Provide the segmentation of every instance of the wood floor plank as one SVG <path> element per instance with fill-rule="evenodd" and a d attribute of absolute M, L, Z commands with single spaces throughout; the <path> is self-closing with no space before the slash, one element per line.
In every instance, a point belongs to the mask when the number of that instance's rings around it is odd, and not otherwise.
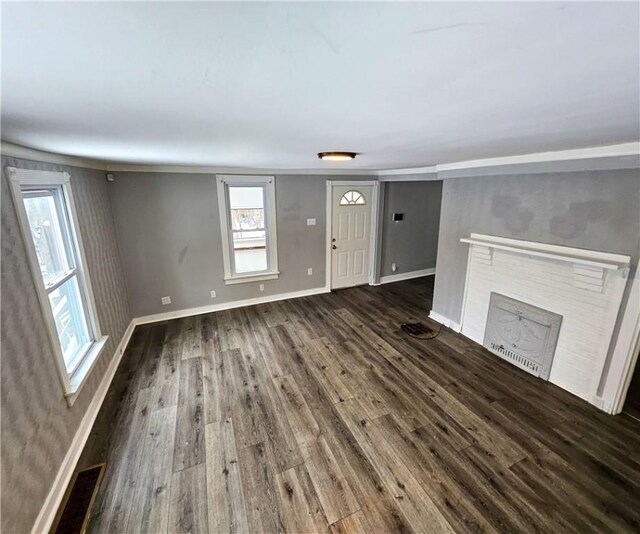
<path fill-rule="evenodd" d="M 141 357 L 139 366 L 136 371 L 132 388 L 136 390 L 155 387 L 156 374 L 158 371 L 161 357 L 167 324 L 154 324 L 149 327 L 150 331 L 145 344 Z"/>
<path fill-rule="evenodd" d="M 154 397 L 153 402 L 155 409 L 159 409 L 171 406 L 177 405 L 179 390 L 179 364 L 182 352 L 183 341 L 178 322 L 174 321 L 167 326 L 154 388 Z"/>
<path fill-rule="evenodd" d="M 204 419 L 202 363 L 200 358 L 189 358 L 180 362 L 180 387 L 177 411 L 177 417 L 173 468 L 174 472 L 196 465 L 204 461 Z"/>
<path fill-rule="evenodd" d="M 132 499 L 138 480 L 140 465 L 143 460 L 143 452 L 145 440 L 139 438 L 146 435 L 151 411 L 152 391 L 149 387 L 137 392 L 135 405 L 132 409 L 132 415 L 124 435 L 127 441 L 114 459 L 107 463 L 107 473 L 111 472 L 106 484 L 102 486 L 103 497 L 97 500 L 105 504 L 93 512 L 90 527 L 92 532 L 126 532 L 132 510 L 131 505 Z"/>
<path fill-rule="evenodd" d="M 129 345 L 124 352 L 121 362 L 92 429 L 78 464 L 79 469 L 106 462 L 108 458 L 120 458 L 128 438 L 128 432 L 135 409 L 138 392 L 134 387 L 136 373 L 140 366 L 143 351 L 150 329 L 144 325 L 134 331 Z M 103 480 L 103 485 L 109 485 L 115 470 L 107 467 Z M 94 504 L 94 510 L 101 510 L 104 493 L 99 493 Z"/>
<path fill-rule="evenodd" d="M 304 449 L 314 444 L 319 435 L 319 428 L 308 405 L 307 404 L 303 395 L 291 375 L 272 379 L 280 397 L 284 412 L 291 426 L 295 438 L 299 446 Z"/>
<path fill-rule="evenodd" d="M 260 423 L 260 400 L 259 393 L 250 382 L 248 373 L 241 350 L 234 349 L 224 353 L 225 357 L 225 364 L 230 373 L 230 378 L 233 384 L 233 389 L 229 400 L 236 438 L 238 448 L 243 448 L 261 442 L 265 439 L 262 425 Z"/>
<path fill-rule="evenodd" d="M 305 453 L 306 460 L 305 464 L 318 497 L 328 522 L 333 523 L 360 510 L 360 506 L 346 478 L 325 438 L 321 435 L 314 443 L 306 448 Z"/>
<path fill-rule="evenodd" d="M 242 482 L 245 499 L 248 525 L 248 532 L 252 533 L 256 532 L 275 533 L 286 532 L 283 516 L 279 501 L 279 492 L 274 473 L 269 460 L 267 451 L 263 443 L 258 444 L 238 450 Z"/>
<path fill-rule="evenodd" d="M 167 532 L 171 479 L 171 468 L 173 460 L 173 452 L 175 436 L 177 406 L 172 406 L 152 412 L 144 443 L 141 462 L 131 503 L 131 513 L 128 524 L 127 532 L 134 533 L 158 533 Z"/>
<path fill-rule="evenodd" d="M 173 534 L 205 534 L 209 533 L 207 506 L 207 482 L 205 464 L 199 464 L 172 474 L 171 493 L 169 516 L 168 533 Z M 158 530 L 154 532 L 162 532 Z"/>
<path fill-rule="evenodd" d="M 304 464 L 289 469 L 276 475 L 276 480 L 280 497 L 280 507 L 282 511 L 282 516 L 286 532 L 297 533 L 317 533 L 328 532 L 328 524 L 312 485 Z"/>
<path fill-rule="evenodd" d="M 331 534 L 367 534 L 374 531 L 367 521 L 363 512 L 359 511 L 338 521 L 329 526 Z"/>
<path fill-rule="evenodd" d="M 208 528 L 210 533 L 227 532 L 234 534 L 249 532 L 248 528 L 244 494 L 232 421 L 230 418 L 223 421 L 218 421 L 206 426 L 205 432 L 206 438 L 206 469 L 208 512 Z"/>
<path fill-rule="evenodd" d="M 232 316 L 232 310 L 225 310 L 217 313 L 217 323 L 218 337 L 220 341 L 220 346 L 221 350 L 226 351 L 241 348 L 241 342 L 237 332 L 235 322 Z"/>
<path fill-rule="evenodd" d="M 274 471 L 278 473 L 303 463 L 303 457 L 288 420 L 274 384 L 266 371 L 263 356 L 259 351 L 254 355 L 249 354 L 244 355 L 245 365 L 251 378 L 250 384 L 254 389 L 257 408 L 257 419 L 264 437 L 264 444 L 274 462 Z"/>
<path fill-rule="evenodd" d="M 202 344 L 201 325 L 202 315 L 197 315 L 180 319 L 182 331 L 183 342 L 182 359 L 198 358 L 202 356 Z"/>

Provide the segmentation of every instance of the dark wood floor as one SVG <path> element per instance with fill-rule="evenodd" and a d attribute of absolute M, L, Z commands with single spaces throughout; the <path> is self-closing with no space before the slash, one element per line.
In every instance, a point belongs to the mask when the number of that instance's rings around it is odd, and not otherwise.
<path fill-rule="evenodd" d="M 640 528 L 640 423 L 627 416 L 609 416 L 556 387 L 524 373 L 457 334 L 444 330 L 435 340 L 421 341 L 406 337 L 398 328 L 402 321 L 426 320 L 432 296 L 432 278 L 354 289 L 150 325 L 137 328 L 80 462 L 85 465 L 107 460 L 107 470 L 90 525 L 90 532 L 288 532 L 292 533 L 323 532 L 637 532 Z"/>

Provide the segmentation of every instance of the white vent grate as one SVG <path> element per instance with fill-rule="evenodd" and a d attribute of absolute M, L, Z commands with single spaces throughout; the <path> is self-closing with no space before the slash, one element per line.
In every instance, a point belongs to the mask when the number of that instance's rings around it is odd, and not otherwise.
<path fill-rule="evenodd" d="M 491 295 L 484 340 L 483 344 L 495 354 L 529 373 L 544 379 L 548 379 L 562 320 L 562 316 L 552 312 L 512 298 L 493 292 Z"/>
<path fill-rule="evenodd" d="M 504 346 L 491 341 L 491 347 L 495 353 L 498 353 L 518 367 L 535 375 L 535 376 L 539 376 L 541 367 L 539 363 L 530 360 L 504 347 Z"/>

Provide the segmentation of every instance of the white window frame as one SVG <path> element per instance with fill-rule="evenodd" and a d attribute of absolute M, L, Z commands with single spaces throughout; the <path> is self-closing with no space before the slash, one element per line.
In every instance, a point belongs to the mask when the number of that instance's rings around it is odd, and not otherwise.
<path fill-rule="evenodd" d="M 249 175 L 217 175 L 217 190 L 223 253 L 224 273 L 224 281 L 226 285 L 277 279 L 279 276 L 277 246 L 275 176 Z M 267 270 L 256 272 L 238 274 L 234 272 L 232 260 L 233 252 L 233 240 L 231 234 L 231 215 L 229 207 L 228 186 L 263 187 L 265 192 L 264 199 L 265 222 L 266 226 Z"/>
<path fill-rule="evenodd" d="M 56 365 L 66 399 L 70 406 L 74 403 L 80 390 L 89 376 L 106 344 L 108 336 L 102 335 L 97 313 L 76 211 L 69 173 L 63 172 L 32 170 L 6 167 L 7 174 L 20 228 L 24 242 L 38 297 L 45 321 L 56 360 Z M 82 301 L 85 307 L 87 325 L 90 333 L 91 342 L 81 357 L 80 361 L 71 374 L 67 370 L 48 294 L 41 271 L 23 198 L 23 188 L 28 186 L 43 187 L 61 187 L 64 204 L 64 210 L 68 223 L 71 242 L 75 258 L 75 273 Z"/>

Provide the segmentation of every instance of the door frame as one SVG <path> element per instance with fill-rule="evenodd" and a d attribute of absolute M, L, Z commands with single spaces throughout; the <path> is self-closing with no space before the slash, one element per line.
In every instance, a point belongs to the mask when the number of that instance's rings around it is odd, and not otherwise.
<path fill-rule="evenodd" d="M 351 181 L 333 180 L 327 179 L 326 184 L 326 246 L 325 289 L 331 292 L 332 264 L 331 240 L 333 217 L 333 186 L 345 186 L 357 188 L 359 186 L 372 186 L 372 190 L 370 224 L 370 251 L 368 279 L 370 285 L 376 285 L 376 279 L 378 271 L 379 251 L 378 252 L 379 238 L 379 232 L 380 186 L 380 182 L 376 180 L 355 180 Z"/>

